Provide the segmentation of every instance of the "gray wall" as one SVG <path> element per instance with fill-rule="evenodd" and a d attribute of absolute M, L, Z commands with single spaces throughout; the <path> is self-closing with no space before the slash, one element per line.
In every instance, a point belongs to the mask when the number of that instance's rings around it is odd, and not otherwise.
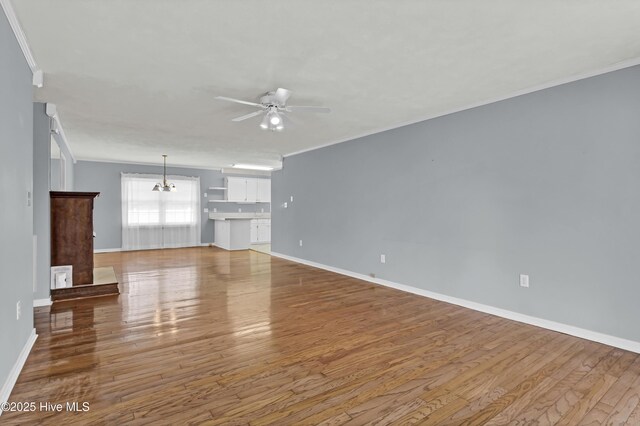
<path fill-rule="evenodd" d="M 640 342 L 640 280 L 637 275 L 640 249 L 640 67 L 633 67 L 343 143 L 286 158 L 283 170 L 272 174 L 272 251 L 364 274 L 375 273 L 379 278 Z M 519 288 L 519 273 L 530 274 L 531 288 Z M 292 194 L 295 198 L 287 210 L 281 206 Z M 379 254 L 386 254 L 387 264 L 379 263 Z"/>
<path fill-rule="evenodd" d="M 83 161 L 78 161 L 75 166 L 75 176 L 76 180 L 75 191 L 100 191 L 100 196 L 95 200 L 94 215 L 94 229 L 97 235 L 95 241 L 94 249 L 117 249 L 122 247 L 121 236 L 122 219 L 121 214 L 121 172 L 131 173 L 162 174 L 161 157 L 158 166 L 151 166 L 130 164 Z M 167 166 L 167 174 L 200 177 L 201 197 L 201 243 L 208 243 L 213 242 L 214 234 L 214 226 L 213 221 L 208 219 L 208 213 L 204 213 L 202 209 L 207 208 L 211 211 L 215 207 L 218 212 L 236 212 L 241 207 L 242 212 L 269 211 L 269 204 L 255 204 L 207 203 L 213 199 L 223 199 L 223 191 L 210 191 L 208 187 L 220 187 L 224 185 L 224 176 L 221 171 L 171 167 Z M 202 196 L 206 191 L 208 198 Z"/>
<path fill-rule="evenodd" d="M 33 117 L 31 72 L 6 19 L 5 13 L 0 13 L 0 87 L 0 269 L 2 273 L 0 280 L 0 387 L 4 384 L 33 328 L 33 228 L 32 207 L 27 204 L 27 193 L 32 191 L 33 153 Z M 16 304 L 19 300 L 22 306 L 22 315 L 20 320 L 16 320 Z"/>
<path fill-rule="evenodd" d="M 49 196 L 50 180 L 50 154 L 51 150 L 50 135 L 50 118 L 46 115 L 44 103 L 33 103 L 33 192 L 33 232 L 37 239 L 36 268 L 36 288 L 34 294 L 34 299 L 47 299 L 50 294 L 50 246 L 51 242 L 50 235 L 50 200 Z"/>

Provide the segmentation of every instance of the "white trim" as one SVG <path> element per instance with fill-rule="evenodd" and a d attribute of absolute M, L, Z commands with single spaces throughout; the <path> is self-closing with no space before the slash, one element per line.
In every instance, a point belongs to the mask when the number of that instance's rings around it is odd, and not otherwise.
<path fill-rule="evenodd" d="M 422 289 L 377 278 L 373 278 L 366 275 L 290 256 L 275 252 L 271 252 L 272 256 L 333 272 L 376 284 L 456 305 L 508 319 L 589 340 L 637 353 L 640 353 L 640 342 L 625 339 L 557 322 L 531 316 L 483 304 L 437 293 Z"/>
<path fill-rule="evenodd" d="M 125 250 L 121 248 L 109 248 L 107 249 L 94 249 L 94 254 L 104 253 L 119 252 L 135 251 L 146 250 L 162 250 L 163 248 L 138 249 L 129 250 Z M 167 247 L 163 249 L 183 248 L 202 247 L 207 247 L 210 245 L 208 244 L 213 244 L 213 242 L 209 243 L 200 243 L 199 245 L 187 247 Z"/>
<path fill-rule="evenodd" d="M 32 85 L 39 87 L 43 87 L 44 78 L 43 71 L 39 69 L 28 43 L 26 36 L 22 28 L 16 15 L 10 0 L 0 0 L 0 6 L 2 7 L 25 58 L 32 72 Z"/>
<path fill-rule="evenodd" d="M 109 248 L 107 249 L 94 249 L 94 254 L 97 253 L 105 253 L 116 252 L 120 252 L 124 250 L 121 248 Z"/>
<path fill-rule="evenodd" d="M 569 77 L 559 79 L 513 92 L 509 94 L 473 103 L 462 107 L 456 108 L 439 113 L 431 114 L 419 118 L 380 128 L 344 138 L 339 139 L 328 143 L 285 154 L 284 158 L 320 149 L 337 144 L 375 134 L 440 117 L 501 101 L 527 94 L 570 83 L 592 77 L 635 66 L 640 65 L 640 58 L 628 59 L 597 70 L 582 73 Z"/>
<path fill-rule="evenodd" d="M 8 401 L 11 393 L 20 373 L 37 338 L 36 329 L 34 328 L 31 333 L 20 354 L 3 385 L 0 391 L 0 404 Z M 2 414 L 2 410 L 0 407 L 0 415 Z"/>
<path fill-rule="evenodd" d="M 62 147 L 66 148 L 67 152 L 69 153 L 74 164 L 78 162 L 72 151 L 57 111 L 56 105 L 51 103 L 46 103 L 46 114 L 51 118 L 51 122 L 50 126 L 53 133 L 52 132 L 54 138 L 60 147 L 62 152 Z"/>
<path fill-rule="evenodd" d="M 50 296 L 49 298 L 41 299 L 34 299 L 33 304 L 34 308 L 37 307 L 49 306 L 52 305 L 52 301 Z"/>
<path fill-rule="evenodd" d="M 78 159 L 79 161 L 88 162 L 108 163 L 113 164 L 133 165 L 150 166 L 158 167 L 159 162 L 142 162 L 130 161 L 116 160 L 94 159 L 83 157 Z M 173 164 L 168 166 L 167 165 L 167 169 L 177 168 L 181 168 L 201 170 L 214 171 L 218 171 L 222 172 L 222 168 L 212 168 L 195 166 L 179 165 Z"/>

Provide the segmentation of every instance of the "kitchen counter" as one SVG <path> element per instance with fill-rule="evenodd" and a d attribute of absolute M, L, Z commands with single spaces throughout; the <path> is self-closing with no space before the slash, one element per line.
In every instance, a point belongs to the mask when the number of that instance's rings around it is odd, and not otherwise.
<path fill-rule="evenodd" d="M 209 212 L 209 219 L 214 220 L 244 219 L 270 219 L 271 217 L 270 213 L 240 212 L 235 213 L 231 212 L 229 213 L 213 212 Z"/>

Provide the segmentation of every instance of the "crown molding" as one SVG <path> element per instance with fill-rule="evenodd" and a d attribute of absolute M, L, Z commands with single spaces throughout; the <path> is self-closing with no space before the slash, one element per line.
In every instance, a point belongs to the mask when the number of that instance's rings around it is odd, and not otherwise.
<path fill-rule="evenodd" d="M 44 79 L 43 71 L 38 67 L 23 30 L 16 15 L 10 0 L 0 0 L 0 4 L 8 20 L 25 58 L 32 72 L 32 84 L 37 87 L 43 87 Z"/>
<path fill-rule="evenodd" d="M 419 118 L 380 128 L 333 141 L 325 144 L 293 152 L 283 155 L 284 158 L 293 156 L 320 149 L 341 143 L 406 126 L 463 111 L 490 104 L 535 92 L 608 73 L 635 66 L 640 65 L 640 57 L 623 61 L 592 71 L 577 74 L 567 78 L 558 79 L 553 81 L 516 91 L 506 95 L 493 98 L 474 103 L 458 108 L 451 109 L 440 113 L 430 114 Z"/>
<path fill-rule="evenodd" d="M 133 161 L 119 160 L 101 159 L 86 157 L 82 157 L 77 160 L 84 162 L 90 162 L 105 163 L 116 164 L 131 165 L 150 166 L 157 167 L 159 163 L 157 162 L 143 162 Z M 192 169 L 197 170 L 218 171 L 222 172 L 222 168 L 218 167 L 193 166 L 176 164 L 172 164 L 167 166 L 168 169 L 177 168 Z"/>

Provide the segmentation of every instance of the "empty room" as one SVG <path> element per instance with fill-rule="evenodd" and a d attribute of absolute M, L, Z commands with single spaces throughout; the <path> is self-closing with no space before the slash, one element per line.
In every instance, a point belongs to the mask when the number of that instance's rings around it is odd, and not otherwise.
<path fill-rule="evenodd" d="M 0 0 L 0 425 L 74 425 L 640 425 L 640 119 L 640 2 L 634 0 L 426 1 L 193 0 Z"/>

